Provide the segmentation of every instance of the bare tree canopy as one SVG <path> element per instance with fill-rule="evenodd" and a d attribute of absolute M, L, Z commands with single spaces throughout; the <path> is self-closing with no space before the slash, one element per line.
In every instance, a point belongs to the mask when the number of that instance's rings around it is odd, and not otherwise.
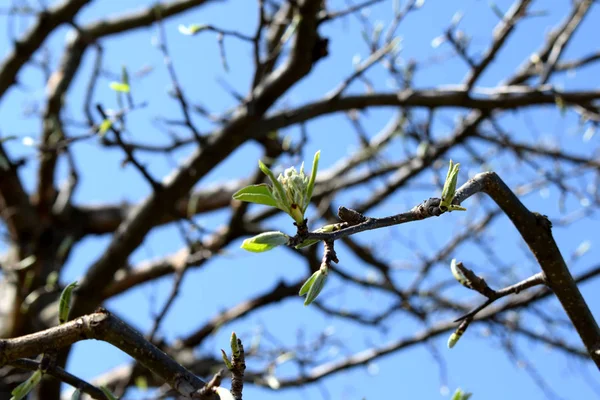
<path fill-rule="evenodd" d="M 489 2 L 481 0 L 166 0 L 162 1 L 4 0 L 0 1 L 0 267 L 0 398 L 58 399 L 76 397 L 100 399 L 224 398 L 434 398 L 451 395 L 458 387 L 474 393 L 474 399 L 599 397 L 600 350 L 597 215 L 600 205 L 600 159 L 597 130 L 600 119 L 597 36 L 600 11 L 595 0 Z M 457 391 L 453 399 L 468 399 Z"/>

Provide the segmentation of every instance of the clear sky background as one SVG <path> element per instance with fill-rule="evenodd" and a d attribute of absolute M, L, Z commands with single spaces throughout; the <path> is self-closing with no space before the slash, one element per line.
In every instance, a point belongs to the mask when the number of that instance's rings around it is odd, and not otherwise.
<path fill-rule="evenodd" d="M 498 338 L 489 335 L 482 325 L 474 324 L 453 350 L 446 349 L 447 334 L 430 341 L 444 362 L 440 365 L 423 345 L 389 355 L 367 366 L 345 371 L 305 388 L 276 391 L 249 386 L 244 390 L 246 399 L 373 399 L 391 396 L 404 399 L 444 399 L 459 386 L 475 393 L 473 399 L 600 399 L 599 372 L 591 365 L 523 339 L 515 340 L 520 352 L 516 358 L 508 357 Z M 232 0 L 226 6 L 216 3 L 171 19 L 165 24 L 170 52 L 187 97 L 217 113 L 237 104 L 217 81 L 222 80 L 245 96 L 251 78 L 251 47 L 231 37 L 225 40 L 229 73 L 220 64 L 215 35 L 209 32 L 193 37 L 184 36 L 177 30 L 178 24 L 206 23 L 252 35 L 256 22 L 256 1 Z M 253 294 L 264 292 L 282 279 L 290 283 L 308 274 L 302 261 L 283 248 L 261 255 L 244 254 L 236 241 L 225 255 L 188 274 L 173 308 L 167 316 L 159 333 L 171 341 L 202 325 L 207 319 Z M 345 321 L 327 318 L 295 298 L 253 314 L 225 327 L 196 351 L 219 357 L 219 348 L 227 348 L 229 334 L 234 329 L 248 345 L 263 330 L 263 345 L 294 344 L 299 330 L 304 329 L 309 339 L 326 332 L 340 342 L 323 350 L 323 359 L 334 359 L 411 335 L 424 327 L 399 315 L 388 324 L 387 331 L 364 329 Z M 424 88 L 461 83 L 467 69 L 445 43 L 434 49 L 431 41 L 442 33 L 458 10 L 465 14 L 459 27 L 472 36 L 472 52 L 485 50 L 498 19 L 485 0 L 426 0 L 421 11 L 409 16 L 398 29 L 404 59 L 431 60 L 416 76 L 415 87 Z M 162 144 L 167 140 L 154 116 L 178 117 L 178 105 L 165 94 L 170 82 L 159 50 L 155 47 L 156 26 L 102 40 L 104 51 L 103 68 L 118 75 L 122 64 L 133 72 L 152 67 L 150 74 L 131 83 L 135 102 L 147 102 L 148 106 L 127 116 L 131 138 Z M 117 149 L 103 149 L 93 140 L 76 144 L 73 149 L 82 177 L 75 199 L 79 203 L 115 203 L 141 200 L 150 190 L 132 167 L 119 167 L 124 155 Z M 312 74 L 286 94 L 279 106 L 299 105 L 322 96 L 353 71 L 352 57 L 368 55 L 357 19 L 352 17 L 323 26 L 321 34 L 330 38 L 330 57 L 318 63 Z M 431 253 L 432 243 L 443 244 L 467 222 L 477 217 L 467 211 L 392 229 L 387 233 L 363 234 L 360 242 L 370 243 L 396 265 L 417 260 L 416 252 Z M 598 136 L 584 136 L 574 113 L 558 114 L 553 106 L 522 114 L 506 114 L 502 119 L 505 127 L 526 143 L 536 136 L 580 154 L 588 154 L 598 148 Z M 548 12 L 520 23 L 514 36 L 477 85 L 490 88 L 515 71 L 531 52 L 539 48 L 548 30 L 565 16 L 571 0 L 538 1 L 532 9 Z M 14 88 L 0 101 L 0 134 L 38 139 L 41 121 L 23 112 L 44 103 L 44 77 L 38 68 L 28 66 L 19 74 L 20 88 Z M 316 149 L 321 149 L 321 170 L 325 170 L 359 144 L 345 116 L 320 118 L 308 125 L 310 139 L 304 156 L 309 164 Z M 173 281 L 169 276 L 111 300 L 107 306 L 143 332 L 151 328 L 153 313 L 161 308 Z M 87 380 L 128 361 L 130 357 L 102 342 L 81 342 L 75 346 L 67 370 Z M 598 263 L 597 219 L 594 215 L 567 228 L 555 228 L 555 237 L 567 261 L 582 243 L 589 243 L 590 250 L 570 265 L 574 274 L 582 273 Z M 526 255 L 517 233 L 504 218 L 499 218 L 486 238 L 507 265 L 518 265 L 521 278 L 537 268 Z M 345 287 L 334 275 L 321 295 L 330 304 L 361 310 L 384 308 L 392 300 L 380 294 Z M 246 176 L 254 169 L 262 149 L 250 142 L 213 170 L 197 187 Z M 79 278 L 109 243 L 108 235 L 88 239 L 75 249 L 60 279 L 64 284 Z M 176 251 L 183 245 L 174 226 L 154 230 L 130 259 L 132 264 Z M 556 220 L 585 205 L 578 199 L 569 197 L 562 212 L 557 205 L 558 192 L 550 186 L 523 196 L 525 205 Z M 600 10 L 597 6 L 586 19 L 565 53 L 565 60 L 598 51 Z M 68 117 L 83 122 L 82 103 L 95 55 L 89 50 L 66 99 Z M 150 4 L 142 0 L 96 0 L 76 18 L 80 24 Z M 397 193 L 369 214 L 381 217 L 403 211 L 438 192 L 415 190 Z M 566 89 L 597 89 L 600 83 L 598 68 L 591 67 L 560 75 L 552 82 Z M 533 179 L 535 172 L 516 169 L 493 157 L 487 162 L 513 186 Z M 151 157 L 150 171 L 157 177 L 163 177 L 191 152 L 189 148 L 175 153 L 173 159 Z M 48 39 L 47 48 L 55 69 L 71 28 L 63 27 Z M 486 266 L 486 254 L 464 245 L 452 257 L 464 257 L 477 264 L 474 268 L 494 277 L 494 269 Z M 0 57 L 8 53 L 10 32 L 23 33 L 27 20 L 10 27 L 4 15 L 0 17 Z M 340 268 L 369 276 L 377 274 L 357 261 L 343 247 L 339 249 Z M 364 125 L 371 136 L 383 127 L 395 110 L 370 111 Z M 450 134 L 458 111 L 443 111 L 434 128 L 436 138 Z M 94 101 L 116 108 L 115 96 L 107 84 L 115 78 L 101 78 Z M 581 286 L 594 315 L 600 319 L 598 282 Z M 387 24 L 392 18 L 392 0 L 370 9 L 369 19 Z M 227 220 L 227 210 L 199 216 L 196 220 L 210 231 Z M 351 205 L 370 195 L 366 187 L 358 191 L 349 191 L 339 198 L 340 204 Z M 34 187 L 36 163 L 34 159 L 20 172 L 29 191 Z M 378 90 L 393 90 L 379 66 L 370 73 Z M 21 141 L 9 144 L 10 155 L 31 157 L 35 152 Z M 552 392 L 543 392 L 527 372 L 528 362 L 544 378 Z M 294 233 L 289 218 L 278 217 L 268 221 L 268 227 Z M 467 300 L 474 295 L 457 285 L 446 292 Z M 555 300 L 538 303 L 550 313 L 563 313 Z M 297 369 L 285 363 L 277 367 L 277 376 L 291 376 Z M 528 324 L 542 334 L 549 328 L 542 321 L 531 320 Z M 343 8 L 346 2 L 333 0 L 327 2 L 331 9 Z M 578 337 L 565 333 L 565 341 L 580 346 Z M 207 133 L 213 126 L 198 118 L 198 126 Z M 448 269 L 437 266 L 434 277 L 449 275 Z M 500 0 L 495 4 L 506 12 L 512 2 Z M 59 177 L 67 178 L 67 164 L 59 165 Z M 479 170 L 464 169 L 461 182 Z M 457 153 L 450 156 L 463 163 L 464 154 Z M 69 134 L 84 133 L 85 129 L 70 128 Z M 0 9 L 11 5 L 10 0 L 0 0 Z M 284 132 L 298 138 L 297 127 Z M 513 284 L 516 277 L 496 277 Z M 390 147 L 391 158 L 402 147 Z M 439 315 L 439 321 L 451 319 L 454 315 Z M 430 182 L 431 174 L 425 174 L 419 181 Z M 284 167 L 299 160 L 283 159 Z"/>

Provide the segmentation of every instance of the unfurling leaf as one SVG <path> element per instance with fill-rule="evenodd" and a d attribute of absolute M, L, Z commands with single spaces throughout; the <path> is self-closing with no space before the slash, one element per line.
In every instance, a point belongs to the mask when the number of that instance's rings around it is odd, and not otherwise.
<path fill-rule="evenodd" d="M 272 183 L 277 195 L 274 193 L 272 193 L 275 198 L 277 198 L 277 207 L 283 211 L 289 213 L 289 201 L 287 201 L 287 197 L 283 186 L 275 176 L 271 170 L 261 161 L 259 159 L 259 167 L 264 174 L 268 176 Z"/>
<path fill-rule="evenodd" d="M 99 126 L 98 131 L 98 135 L 99 133 L 100 137 L 103 137 L 112 126 L 112 121 L 108 118 L 104 120 L 103 120 Z"/>
<path fill-rule="evenodd" d="M 263 252 L 268 251 L 278 246 L 282 245 L 287 244 L 289 240 L 289 236 L 279 231 L 269 231 L 271 232 L 266 232 L 245 240 L 244 241 L 241 246 L 241 248 L 251 252 Z"/>
<path fill-rule="evenodd" d="M 70 312 L 70 306 L 73 288 L 74 290 L 77 285 L 77 281 L 75 281 L 64 288 L 64 289 L 60 297 L 59 304 L 59 323 L 62 324 L 68 321 L 68 317 Z"/>
<path fill-rule="evenodd" d="M 188 26 L 186 26 L 182 24 L 181 23 L 178 27 L 179 32 L 185 35 L 191 36 L 209 28 L 209 25 L 205 24 L 192 24 Z"/>
<path fill-rule="evenodd" d="M 467 392 L 463 392 L 460 388 L 458 388 L 453 395 L 451 400 L 469 400 L 472 394 L 472 393 Z"/>
<path fill-rule="evenodd" d="M 251 185 L 244 188 L 240 190 L 233 195 L 233 199 L 241 201 L 265 205 L 274 207 L 278 207 L 270 188 L 267 184 L 261 184 L 257 185 Z"/>
<path fill-rule="evenodd" d="M 452 204 L 456 190 L 458 175 L 460 168 L 460 164 L 458 163 L 454 164 L 452 160 L 450 160 L 449 167 L 446 179 L 443 188 L 441 202 L 439 207 L 442 212 L 457 210 L 465 211 L 466 209 L 457 205 Z"/>
<path fill-rule="evenodd" d="M 40 383 L 42 376 L 42 371 L 38 369 L 25 381 L 12 390 L 11 394 L 12 394 L 11 400 L 19 400 L 23 399 Z"/>
<path fill-rule="evenodd" d="M 306 298 L 304 303 L 305 307 L 312 303 L 317 297 L 319 295 L 325 284 L 328 273 L 327 268 L 322 267 L 312 275 L 305 283 L 300 290 L 299 295 L 302 296 L 306 294 Z"/>
<path fill-rule="evenodd" d="M 232 356 L 235 357 L 239 356 L 240 352 L 238 344 L 238 339 L 236 334 L 234 333 L 236 332 L 232 332 L 230 339 L 230 345 L 232 352 Z"/>
<path fill-rule="evenodd" d="M 460 263 L 457 262 L 456 259 L 452 259 L 451 264 L 451 270 L 452 274 L 456 280 L 464 286 L 468 288 L 471 288 L 471 286 L 468 279 L 463 272 L 460 267 Z"/>
<path fill-rule="evenodd" d="M 119 92 L 125 93 L 129 93 L 130 91 L 130 87 L 127 83 L 119 82 L 114 81 L 109 84 L 109 87 L 113 90 Z"/>
<path fill-rule="evenodd" d="M 299 292 L 299 295 L 302 296 L 306 294 L 309 290 L 313 284 L 318 274 L 320 274 L 320 270 L 319 270 L 315 272 L 314 272 L 308 280 L 304 283 Z"/>
<path fill-rule="evenodd" d="M 259 160 L 259 167 L 272 183 L 272 187 L 265 185 L 254 185 L 246 187 L 234 194 L 233 198 L 238 200 L 273 206 L 283 211 L 292 217 L 298 226 L 304 224 L 304 216 L 305 212 L 308 207 L 313 191 L 317 173 L 320 151 L 317 151 L 313 160 L 313 169 L 310 177 L 305 175 L 303 165 L 298 173 L 293 166 L 287 169 L 277 177 L 263 162 Z"/>
<path fill-rule="evenodd" d="M 225 364 L 228 370 L 230 370 L 233 368 L 232 365 L 232 364 L 228 357 L 226 353 L 223 349 L 221 349 L 222 357 L 223 361 Z"/>
<path fill-rule="evenodd" d="M 465 318 L 460 324 L 456 330 L 450 336 L 447 345 L 449 349 L 453 348 L 465 332 L 471 321 L 472 320 L 466 319 Z"/>
<path fill-rule="evenodd" d="M 318 167 L 320 156 L 320 150 L 315 153 L 312 166 L 311 174 L 306 191 L 306 202 L 303 212 L 305 212 L 311 199 L 314 188 L 314 184 L 315 184 Z"/>

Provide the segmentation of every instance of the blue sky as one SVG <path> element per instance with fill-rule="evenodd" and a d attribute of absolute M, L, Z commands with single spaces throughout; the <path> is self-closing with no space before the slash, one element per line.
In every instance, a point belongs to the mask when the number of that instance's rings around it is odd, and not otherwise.
<path fill-rule="evenodd" d="M 525 356 L 519 363 L 507 356 L 496 337 L 488 337 L 483 325 L 475 324 L 452 352 L 446 349 L 447 334 L 430 341 L 446 364 L 441 370 L 430 352 L 422 346 L 388 355 L 367 366 L 346 371 L 304 388 L 277 392 L 248 386 L 245 398 L 279 399 L 369 399 L 398 393 L 397 398 L 418 399 L 448 398 L 441 386 L 447 385 L 451 393 L 458 385 L 475 393 L 474 399 L 547 398 L 524 371 L 523 360 L 534 364 L 561 399 L 586 399 L 599 397 L 600 389 L 585 382 L 597 380 L 597 371 L 591 366 L 522 339 L 515 340 Z M 189 38 L 178 33 L 178 24 L 209 23 L 224 29 L 238 29 L 251 36 L 256 24 L 256 4 L 249 0 L 233 0 L 226 6 L 214 4 L 171 19 L 165 25 L 169 49 L 186 96 L 217 113 L 237 104 L 217 81 L 222 80 L 245 96 L 251 76 L 251 48 L 241 41 L 227 37 L 225 44 L 230 72 L 223 71 L 214 34 L 206 33 Z M 238 240 L 229 247 L 225 255 L 189 272 L 177 301 L 164 321 L 160 334 L 171 340 L 190 332 L 216 313 L 270 287 L 281 279 L 291 283 L 307 275 L 305 264 L 288 251 L 281 249 L 254 256 L 241 252 Z M 304 307 L 299 299 L 291 299 L 253 314 L 224 328 L 200 346 L 198 353 L 216 355 L 228 342 L 228 335 L 234 329 L 247 344 L 263 329 L 282 343 L 294 345 L 299 329 L 305 329 L 307 339 L 328 331 L 342 344 L 324 349 L 323 357 L 331 359 L 410 336 L 423 327 L 419 323 L 397 314 L 383 332 L 373 329 L 360 330 L 352 323 L 324 317 L 314 309 Z M 459 27 L 472 36 L 472 53 L 485 50 L 498 19 L 484 0 L 427 1 L 419 12 L 409 15 L 399 29 L 403 60 L 433 60 L 415 76 L 415 87 L 422 88 L 460 84 L 467 68 L 460 59 L 446 57 L 451 51 L 446 43 L 434 49 L 431 44 L 460 9 L 465 15 Z M 148 103 L 146 107 L 127 116 L 130 137 L 159 144 L 167 140 L 153 116 L 179 117 L 178 105 L 165 94 L 170 82 L 160 53 L 154 44 L 157 29 L 153 26 L 104 40 L 103 67 L 117 74 L 123 64 L 132 72 L 151 66 L 150 75 L 132 82 L 134 101 Z M 94 140 L 74 144 L 75 160 L 81 172 L 81 182 L 74 199 L 79 203 L 132 202 L 141 200 L 150 190 L 132 167 L 119 167 L 124 155 L 117 149 L 103 149 Z M 312 74 L 287 93 L 278 105 L 294 106 L 318 99 L 353 71 L 352 58 L 368 56 L 356 17 L 323 26 L 321 34 L 330 38 L 330 57 L 318 63 Z M 397 264 L 417 260 L 415 249 L 426 255 L 433 250 L 432 243 L 443 244 L 478 216 L 476 206 L 472 213 L 454 214 L 381 232 L 364 234 L 357 239 L 378 249 L 385 258 Z M 522 114 L 502 115 L 503 126 L 523 142 L 532 142 L 531 130 L 577 154 L 590 154 L 597 145 L 597 135 L 585 141 L 574 113 L 559 114 L 553 106 Z M 547 10 L 548 15 L 525 20 L 477 85 L 491 88 L 516 69 L 531 52 L 539 47 L 549 28 L 566 15 L 570 0 L 534 4 L 533 10 Z M 0 134 L 38 139 L 40 120 L 23 116 L 23 108 L 35 104 L 43 107 L 44 83 L 40 70 L 28 65 L 18 76 L 24 87 L 11 90 L 0 102 Z M 304 154 L 308 163 L 317 149 L 322 150 L 321 169 L 327 169 L 359 144 L 345 116 L 325 116 L 307 124 L 310 139 Z M 173 282 L 169 277 L 114 298 L 107 305 L 141 331 L 149 330 L 153 313 L 161 307 Z M 77 343 L 67 369 L 87 380 L 128 361 L 130 357 L 101 342 Z M 567 228 L 555 228 L 555 237 L 566 259 L 586 240 L 592 245 L 589 251 L 570 267 L 575 275 L 594 266 L 599 254 L 595 237 L 595 216 Z M 505 219 L 499 218 L 486 238 L 507 265 L 516 265 L 521 278 L 534 269 L 515 231 Z M 349 288 L 334 275 L 321 295 L 328 304 L 358 310 L 375 310 L 391 302 L 385 295 Z M 224 180 L 248 176 L 262 155 L 260 147 L 248 142 L 197 184 L 199 188 Z M 174 227 L 155 228 L 129 260 L 133 263 L 175 252 L 183 245 Z M 103 250 L 111 238 L 104 236 L 85 239 L 74 251 L 60 279 L 65 283 L 78 279 Z M 579 198 L 567 197 L 565 214 L 557 207 L 557 190 L 550 188 L 530 193 L 521 200 L 529 207 L 557 219 L 581 207 Z M 84 90 L 96 56 L 89 50 L 67 96 L 66 115 L 81 122 Z M 598 49 L 594 42 L 600 17 L 598 8 L 590 13 L 563 58 L 581 57 Z M 96 1 L 78 16 L 79 24 L 149 4 L 142 0 Z M 435 194 L 425 189 L 398 193 L 369 213 L 380 217 L 402 211 Z M 588 66 L 574 74 L 561 74 L 551 83 L 570 90 L 599 88 L 598 72 Z M 512 186 L 535 178 L 535 171 L 522 172 L 507 157 L 488 160 L 491 168 L 498 171 Z M 488 275 L 511 284 L 511 277 L 497 277 L 481 252 L 469 245 L 459 248 L 453 257 L 467 259 Z M 191 152 L 189 148 L 175 153 L 172 159 L 145 156 L 152 174 L 160 179 Z M 370 110 L 363 124 L 371 136 L 383 127 L 396 110 Z M 374 272 L 357 261 L 346 248 L 340 247 L 340 268 L 366 277 Z M 46 41 L 55 68 L 70 28 L 60 28 Z M 451 133 L 457 110 L 440 111 L 434 132 L 435 139 Z M 100 79 L 95 99 L 107 108 L 117 108 L 114 93 L 107 87 L 111 78 Z M 367 198 L 380 183 L 347 192 L 338 199 L 339 204 L 351 205 Z M 199 216 L 196 221 L 210 230 L 227 221 L 227 210 Z M 370 9 L 369 19 L 387 24 L 391 19 L 392 0 Z M 600 316 L 597 282 L 581 287 L 596 317 Z M 370 74 L 378 90 L 392 90 L 381 67 L 374 67 Z M 29 191 L 35 186 L 35 160 L 22 170 L 22 177 Z M 15 141 L 9 147 L 12 156 L 32 156 L 33 149 Z M 268 227 L 294 232 L 289 220 L 281 216 L 268 221 Z M 445 293 L 467 300 L 474 296 L 457 285 Z M 544 301 L 539 305 L 550 313 L 562 312 L 555 301 Z M 289 363 L 276 369 L 284 377 L 297 372 Z M 6 54 L 9 44 L 6 35 L 0 35 L 0 57 Z M 65 179 L 69 170 L 64 159 L 59 165 L 59 180 Z M 206 133 L 215 126 L 197 118 L 198 127 Z M 390 147 L 387 154 L 397 161 L 400 144 Z M 432 276 L 440 279 L 449 273 L 439 265 Z M 541 332 L 549 328 L 533 319 L 528 324 Z M 297 138 L 300 130 L 294 126 L 282 133 Z M 344 7 L 345 1 L 328 1 L 331 9 Z M 496 1 L 497 7 L 506 11 L 512 2 Z M 461 162 L 465 154 L 457 151 L 450 156 Z M 565 339 L 579 346 L 578 338 L 570 334 Z M 464 169 L 463 179 L 479 170 Z M 430 183 L 432 172 L 417 181 Z M 353 85 L 350 91 L 361 92 L 361 85 Z M 0 26 L 7 26 L 5 16 L 0 16 Z M 86 130 L 73 128 L 69 133 L 82 133 Z M 298 160 L 282 159 L 283 166 Z M 439 315 L 440 321 L 453 316 Z"/>

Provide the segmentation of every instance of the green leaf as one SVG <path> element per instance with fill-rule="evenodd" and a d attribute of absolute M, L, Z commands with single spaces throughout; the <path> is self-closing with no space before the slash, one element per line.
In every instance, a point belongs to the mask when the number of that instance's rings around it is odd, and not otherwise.
<path fill-rule="evenodd" d="M 260 184 L 258 185 L 251 185 L 244 188 L 240 190 L 233 195 L 233 199 L 247 202 L 265 205 L 275 207 L 277 208 L 278 206 L 276 201 L 272 194 L 270 187 L 266 184 Z"/>
<path fill-rule="evenodd" d="M 271 170 L 259 159 L 259 167 L 264 174 L 268 176 L 277 192 L 278 196 L 277 196 L 283 203 L 278 202 L 278 208 L 285 212 L 290 213 L 290 205 L 285 192 L 283 186 L 277 179 Z"/>
<path fill-rule="evenodd" d="M 311 173 L 307 188 L 306 201 L 303 213 L 305 212 L 310 202 L 313 193 L 318 167 L 320 156 L 320 150 L 315 153 L 313 161 Z"/>
<path fill-rule="evenodd" d="M 278 246 L 286 244 L 289 240 L 289 236 L 279 231 L 269 231 L 271 232 L 266 232 L 245 240 L 244 241 L 241 246 L 241 248 L 251 252 L 263 252 L 268 251 Z"/>
<path fill-rule="evenodd" d="M 472 393 L 467 392 L 463 392 L 462 389 L 459 388 L 458 387 L 453 395 L 451 400 L 469 400 L 470 396 L 471 398 Z"/>
<path fill-rule="evenodd" d="M 109 400 L 118 400 L 117 397 L 114 396 L 110 390 L 103 386 L 100 387 L 100 388 L 105 395 Z"/>
<path fill-rule="evenodd" d="M 320 293 L 324 286 L 328 275 L 326 268 L 321 268 L 318 272 L 309 288 L 307 292 L 306 297 L 304 304 L 306 306 L 310 305 L 317 297 Z"/>
<path fill-rule="evenodd" d="M 127 83 L 119 82 L 114 81 L 109 84 L 109 87 L 113 90 L 119 92 L 125 93 L 129 93 L 130 91 L 130 87 Z"/>
<path fill-rule="evenodd" d="M 466 209 L 460 206 L 452 204 L 456 190 L 457 181 L 460 168 L 460 164 L 458 163 L 454 164 L 452 160 L 449 161 L 449 167 L 443 189 L 441 203 L 439 207 L 443 212 L 456 210 L 465 211 Z"/>
<path fill-rule="evenodd" d="M 232 356 L 234 357 L 239 356 L 240 352 L 238 344 L 238 339 L 236 334 L 234 333 L 236 332 L 232 332 L 230 339 L 230 345 L 232 352 Z"/>
<path fill-rule="evenodd" d="M 462 336 L 468 327 L 471 321 L 472 320 L 466 319 L 462 321 L 461 321 L 460 325 L 457 328 L 450 336 L 447 343 L 448 348 L 453 348 Z"/>
<path fill-rule="evenodd" d="M 233 368 L 232 365 L 232 364 L 228 357 L 226 353 L 223 349 L 221 349 L 222 359 L 226 366 L 228 370 L 231 370 Z"/>
<path fill-rule="evenodd" d="M 70 306 L 73 288 L 74 290 L 77 285 L 77 281 L 75 281 L 64 288 L 64 289 L 60 297 L 59 304 L 59 324 L 62 324 L 68 321 L 68 317 L 70 312 Z"/>
<path fill-rule="evenodd" d="M 11 393 L 12 395 L 11 400 L 20 400 L 24 398 L 40 383 L 42 376 L 42 371 L 38 369 L 25 381 L 16 387 Z"/>
<path fill-rule="evenodd" d="M 101 136 L 99 137 L 103 137 L 112 126 L 112 121 L 108 118 L 104 120 L 103 120 L 98 129 L 98 134 Z"/>
<path fill-rule="evenodd" d="M 191 36 L 209 28 L 210 26 L 206 24 L 193 24 L 186 26 L 182 24 L 181 23 L 178 27 L 179 32 L 185 35 Z"/>
<path fill-rule="evenodd" d="M 464 286 L 469 288 L 469 281 L 467 278 L 460 269 L 456 260 L 457 259 L 452 259 L 451 264 L 451 270 L 452 274 L 456 280 Z"/>
<path fill-rule="evenodd" d="M 447 344 L 448 348 L 450 348 L 450 349 L 454 347 L 460 338 L 456 333 L 452 333 L 449 338 Z"/>
<path fill-rule="evenodd" d="M 300 290 L 299 293 L 300 296 L 304 296 L 309 290 L 313 284 L 317 276 L 320 272 L 320 270 L 319 270 L 314 273 L 311 276 L 303 285 Z"/>

